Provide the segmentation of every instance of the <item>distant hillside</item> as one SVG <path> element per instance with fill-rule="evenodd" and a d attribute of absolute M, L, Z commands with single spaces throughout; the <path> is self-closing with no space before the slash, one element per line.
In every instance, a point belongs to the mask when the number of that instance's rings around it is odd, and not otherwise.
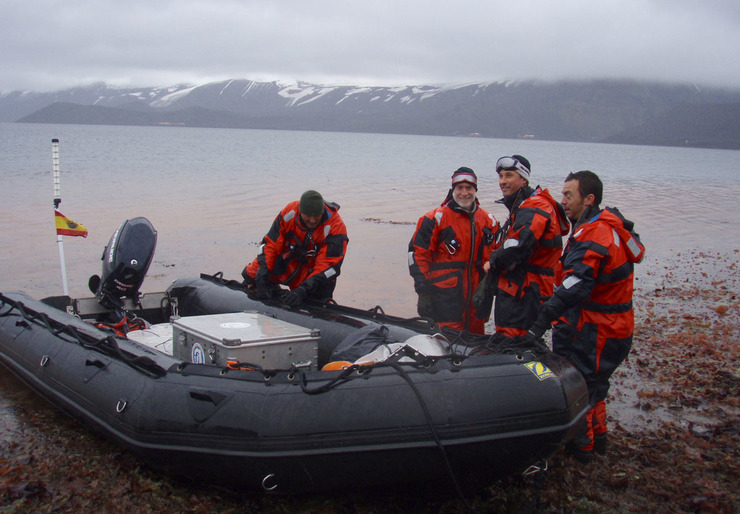
<path fill-rule="evenodd" d="M 208 127 L 241 128 L 253 128 L 245 126 L 245 120 L 240 116 L 232 113 L 211 111 L 200 107 L 190 107 L 172 112 L 104 107 L 83 105 L 66 102 L 56 102 L 22 118 L 19 122 L 24 123 L 80 124 L 93 125 L 145 125 Z"/>
<path fill-rule="evenodd" d="M 647 121 L 639 126 L 607 138 L 604 142 L 628 144 L 649 144 L 655 146 L 681 146 L 726 149 L 740 149 L 740 102 L 730 104 L 694 104 L 677 106 L 669 111 Z"/>
<path fill-rule="evenodd" d="M 246 80 L 232 80 L 198 86 L 178 85 L 165 88 L 115 88 L 101 84 L 50 93 L 16 92 L 0 95 L 0 121 L 15 121 L 27 123 L 59 123 L 284 129 L 363 132 L 506 138 L 531 138 L 545 140 L 599 142 L 740 149 L 740 132 L 738 112 L 740 89 L 733 91 L 699 88 L 689 85 L 672 85 L 611 81 L 541 83 L 537 82 L 468 84 L 440 86 L 376 87 L 326 86 L 304 83 L 257 82 Z"/>

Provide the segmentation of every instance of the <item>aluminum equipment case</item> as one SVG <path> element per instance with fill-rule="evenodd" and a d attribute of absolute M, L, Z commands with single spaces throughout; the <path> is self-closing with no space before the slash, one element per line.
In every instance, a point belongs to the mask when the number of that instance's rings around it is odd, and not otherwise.
<path fill-rule="evenodd" d="M 244 365 L 256 365 L 263 369 L 289 369 L 293 366 L 313 370 L 317 370 L 319 330 L 312 330 L 255 312 L 232 313 L 184 317 L 173 320 L 173 353 L 175 357 L 191 363 L 215 365 L 221 367 L 236 367 L 235 362 Z"/>

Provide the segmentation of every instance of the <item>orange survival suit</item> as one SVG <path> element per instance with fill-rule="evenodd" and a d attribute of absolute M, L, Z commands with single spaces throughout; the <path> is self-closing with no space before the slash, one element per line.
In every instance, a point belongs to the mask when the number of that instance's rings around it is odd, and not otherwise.
<path fill-rule="evenodd" d="M 476 203 L 472 213 L 461 208 L 449 197 L 442 205 L 427 213 L 418 220 L 415 232 L 409 244 L 409 271 L 414 280 L 415 291 L 420 295 L 427 294 L 431 296 L 432 307 L 431 318 L 440 325 L 483 335 L 485 320 L 477 319 L 472 302 L 473 293 L 484 275 L 482 264 L 490 256 L 498 223 L 493 216 Z"/>
<path fill-rule="evenodd" d="M 607 434 L 605 400 L 610 386 L 609 378 L 630 351 L 634 327 L 634 314 L 632 301 L 634 264 L 642 260 L 645 249 L 637 234 L 633 232 L 634 223 L 625 219 L 617 209 L 607 207 L 600 211 L 597 206 L 591 206 L 581 219 L 586 220 L 576 226 L 563 254 L 563 279 L 550 300 L 543 305 L 540 315 L 530 332 L 539 337 L 553 320 L 553 352 L 566 358 L 577 367 L 586 380 L 592 409 L 587 414 L 585 432 L 576 439 L 575 444 L 587 452 L 593 449 L 594 439 Z"/>
<path fill-rule="evenodd" d="M 497 235 L 497 248 L 490 257 L 491 273 L 498 273 L 497 294 L 494 307 L 494 316 L 497 332 L 508 337 L 525 335 L 528 329 L 537 318 L 541 303 L 547 300 L 553 293 L 556 268 L 562 253 L 562 236 L 567 235 L 570 229 L 570 224 L 561 204 L 552 197 L 547 189 L 527 187 L 519 190 L 517 194 L 499 201 L 505 204 L 510 212 L 510 216 Z"/>
<path fill-rule="evenodd" d="M 316 228 L 311 231 L 304 225 L 299 212 L 299 200 L 288 204 L 277 216 L 268 232 L 263 239 L 258 256 L 247 266 L 242 274 L 248 283 L 268 278 L 271 283 L 287 285 L 292 291 L 300 286 L 308 290 L 307 297 L 321 300 L 332 297 L 345 255 L 348 242 L 347 231 L 344 223 L 338 213 L 339 205 L 327 202 L 320 222 Z"/>

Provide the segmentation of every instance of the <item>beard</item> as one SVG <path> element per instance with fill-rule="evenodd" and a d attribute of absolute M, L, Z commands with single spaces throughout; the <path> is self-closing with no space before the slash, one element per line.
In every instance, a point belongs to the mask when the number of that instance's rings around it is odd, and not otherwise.
<path fill-rule="evenodd" d="M 471 210 L 475 202 L 475 195 L 471 198 L 461 198 L 458 196 L 453 194 L 453 198 L 456 203 L 463 209 L 469 211 Z"/>

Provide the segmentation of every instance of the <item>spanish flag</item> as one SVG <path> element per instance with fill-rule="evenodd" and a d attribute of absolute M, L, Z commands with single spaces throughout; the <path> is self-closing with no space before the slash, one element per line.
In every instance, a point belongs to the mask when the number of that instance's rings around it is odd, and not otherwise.
<path fill-rule="evenodd" d="M 57 233 L 58 235 L 67 236 L 78 236 L 87 237 L 88 231 L 86 227 L 71 220 L 63 215 L 62 213 L 55 209 L 55 218 Z"/>

